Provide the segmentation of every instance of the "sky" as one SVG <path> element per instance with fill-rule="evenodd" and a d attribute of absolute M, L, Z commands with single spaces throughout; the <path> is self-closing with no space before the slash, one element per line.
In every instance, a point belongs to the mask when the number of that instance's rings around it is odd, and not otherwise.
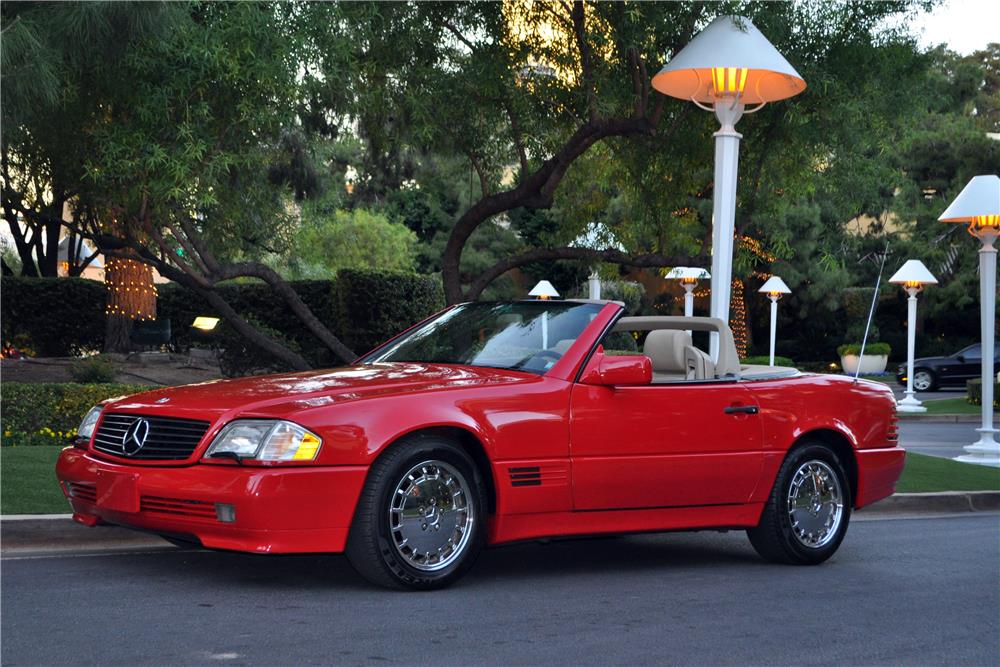
<path fill-rule="evenodd" d="M 989 42 L 1000 42 L 1000 0 L 946 0 L 931 13 L 923 13 L 914 20 L 914 28 L 920 36 L 919 43 L 922 47 L 929 48 L 944 42 L 953 51 L 965 55 L 984 48 Z"/>

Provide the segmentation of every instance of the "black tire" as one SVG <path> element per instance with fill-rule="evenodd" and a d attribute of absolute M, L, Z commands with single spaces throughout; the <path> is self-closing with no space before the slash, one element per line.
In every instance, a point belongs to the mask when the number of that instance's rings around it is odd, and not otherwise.
<path fill-rule="evenodd" d="M 914 370 L 914 390 L 923 392 L 926 391 L 937 391 L 939 384 L 938 379 L 935 373 L 931 370 L 924 368 L 918 368 Z M 922 374 L 926 374 L 929 378 L 929 384 L 924 388 L 917 388 L 917 377 Z"/>
<path fill-rule="evenodd" d="M 755 550 L 765 559 L 775 563 L 810 565 L 822 563 L 833 555 L 839 547 L 847 531 L 852 505 L 851 489 L 842 464 L 834 452 L 826 446 L 816 442 L 806 442 L 794 449 L 788 454 L 777 475 L 776 480 L 764 509 L 759 525 L 746 531 Z M 805 543 L 806 537 L 800 537 L 789 512 L 789 494 L 797 473 L 806 466 L 814 463 L 823 471 L 829 470 L 836 479 L 839 488 L 842 506 L 839 522 L 820 545 L 812 546 Z"/>
<path fill-rule="evenodd" d="M 481 473 L 466 452 L 454 442 L 436 435 L 416 435 L 394 444 L 372 465 L 359 499 L 345 550 L 348 560 L 358 573 L 374 584 L 395 589 L 430 590 L 446 587 L 464 575 L 474 564 L 485 543 L 486 535 L 486 492 Z M 397 547 L 401 527 L 394 529 L 391 523 L 392 504 L 398 487 L 406 482 L 407 474 L 424 462 L 437 462 L 457 473 L 449 478 L 465 489 L 465 511 L 471 519 L 467 536 L 459 540 L 459 547 L 452 548 L 448 562 L 437 569 L 429 571 L 413 560 L 421 556 L 412 550 L 409 557 L 404 552 L 408 547 Z M 422 566 L 426 568 L 436 566 L 429 562 Z"/>

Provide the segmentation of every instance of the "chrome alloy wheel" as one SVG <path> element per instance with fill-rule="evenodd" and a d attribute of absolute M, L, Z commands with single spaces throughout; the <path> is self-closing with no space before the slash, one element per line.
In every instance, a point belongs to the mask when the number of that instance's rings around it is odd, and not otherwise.
<path fill-rule="evenodd" d="M 829 543 L 837 534 L 844 516 L 843 499 L 843 492 L 839 478 L 832 468 L 825 462 L 813 459 L 804 463 L 796 470 L 788 490 L 787 499 L 788 512 L 793 534 L 802 545 L 812 548 L 820 548 Z"/>
<path fill-rule="evenodd" d="M 467 479 L 454 466 L 439 460 L 428 460 L 414 466 L 403 476 L 393 492 L 388 515 L 390 533 L 397 552 L 415 569 L 431 572 L 446 568 L 462 554 L 473 532 L 474 516 L 473 499 Z"/>
<path fill-rule="evenodd" d="M 916 391 L 926 391 L 932 386 L 933 382 L 932 377 L 930 373 L 922 370 L 914 373 L 913 380 L 913 386 Z"/>

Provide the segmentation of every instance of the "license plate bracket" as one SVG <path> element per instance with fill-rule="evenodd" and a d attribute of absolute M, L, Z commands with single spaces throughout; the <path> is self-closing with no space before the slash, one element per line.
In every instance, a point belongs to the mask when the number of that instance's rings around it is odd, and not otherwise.
<path fill-rule="evenodd" d="M 136 474 L 104 470 L 99 470 L 97 478 L 97 506 L 108 510 L 126 513 L 139 513 L 140 504 Z"/>

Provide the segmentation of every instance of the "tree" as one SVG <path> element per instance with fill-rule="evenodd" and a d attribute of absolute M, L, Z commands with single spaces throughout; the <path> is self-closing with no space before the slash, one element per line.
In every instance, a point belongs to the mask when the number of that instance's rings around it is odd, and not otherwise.
<path fill-rule="evenodd" d="M 268 166 L 283 159 L 283 131 L 293 123 L 298 94 L 296 79 L 301 43 L 300 6 L 257 3 L 222 4 L 196 3 L 174 7 L 171 21 L 160 34 L 141 34 L 132 40 L 122 39 L 116 18 L 120 10 L 112 5 L 79 8 L 75 3 L 67 15 L 63 5 L 31 5 L 20 14 L 20 20 L 37 27 L 65 21 L 97 22 L 108 27 L 104 39 L 121 47 L 122 54 L 98 57 L 91 68 L 59 68 L 54 75 L 59 94 L 81 92 L 89 103 L 51 113 L 73 139 L 65 156 L 67 182 L 79 187 L 70 191 L 80 210 L 100 212 L 66 225 L 95 241 L 105 254 L 140 258 L 164 275 L 202 294 L 240 333 L 293 368 L 309 368 L 303 357 L 263 334 L 236 313 L 214 289 L 218 283 L 241 276 L 267 281 L 309 329 L 342 360 L 355 356 L 315 316 L 280 275 L 257 258 L 282 249 L 289 241 L 290 220 L 284 209 L 284 186 L 270 179 Z M 10 108 L 19 141 L 8 151 L 39 172 L 54 193 L 63 187 L 43 169 L 54 160 L 31 142 L 46 130 L 51 116 L 15 105 Z M 4 206 L 42 225 L 58 225 L 59 218 L 4 180 Z M 85 46 L 74 41 L 76 51 Z"/>
<path fill-rule="evenodd" d="M 463 157 L 474 175 L 474 197 L 456 213 L 440 263 L 448 301 L 476 297 L 491 280 L 513 268 L 541 260 L 568 259 L 657 267 L 706 256 L 710 222 L 703 204 L 711 198 L 711 117 L 650 90 L 651 74 L 717 13 L 740 13 L 750 16 L 802 72 L 812 88 L 799 98 L 772 106 L 745 123 L 746 147 L 742 161 L 740 234 L 753 233 L 774 208 L 767 203 L 780 191 L 800 196 L 816 188 L 818 163 L 847 177 L 853 164 L 876 169 L 878 132 L 902 113 L 900 106 L 919 70 L 913 40 L 886 20 L 915 6 L 908 2 L 831 4 L 539 3 L 502 5 L 434 3 L 338 6 L 333 39 L 359 45 L 355 51 L 330 48 L 311 85 L 322 91 L 328 78 L 349 95 L 316 95 L 319 105 L 356 119 L 365 146 L 366 198 L 379 200 L 379 186 L 392 187 L 417 171 L 428 154 Z M 513 219 L 517 210 L 554 210 L 558 231 L 544 247 L 527 244 L 482 272 L 471 273 L 463 266 L 463 253 L 477 230 L 496 220 Z M 606 178 L 585 188 L 626 214 L 617 228 L 629 251 L 576 248 L 566 244 L 592 221 L 573 213 L 575 194 L 564 187 L 583 164 L 585 172 L 604 169 Z M 886 92 L 876 90 L 881 77 L 900 77 L 907 85 Z M 587 156 L 605 145 L 612 165 L 587 164 Z M 851 204 L 863 208 L 873 188 L 865 186 Z M 851 137 L 852 121 L 863 129 L 861 140 Z M 758 235 L 771 245 L 770 234 Z"/>

